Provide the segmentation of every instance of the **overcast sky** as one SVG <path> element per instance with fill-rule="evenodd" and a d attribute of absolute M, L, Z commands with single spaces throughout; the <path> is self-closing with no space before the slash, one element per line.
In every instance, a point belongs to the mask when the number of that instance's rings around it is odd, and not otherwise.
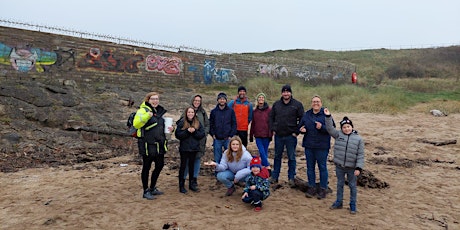
<path fill-rule="evenodd" d="M 253 52 L 263 52 L 275 50 L 302 49 L 333 50 L 353 50 L 387 48 L 393 49 L 420 48 L 440 46 L 460 45 L 460 0 L 440 0 L 436 1 L 420 0 L 331 0 L 327 1 L 293 0 L 276 1 L 272 0 L 140 0 L 133 1 L 121 0 L 80 0 L 76 1 L 56 0 L 30 0 L 8 1 L 0 3 L 0 19 L 13 20 L 41 25 L 53 26 L 99 34 L 105 34 L 143 41 L 175 46 L 185 46 L 232 53 Z"/>

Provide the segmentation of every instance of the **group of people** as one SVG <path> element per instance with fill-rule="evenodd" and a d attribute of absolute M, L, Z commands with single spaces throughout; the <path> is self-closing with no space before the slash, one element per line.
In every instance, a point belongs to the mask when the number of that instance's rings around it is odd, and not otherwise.
<path fill-rule="evenodd" d="M 255 212 L 262 209 L 262 201 L 270 195 L 270 183 L 278 183 L 284 149 L 286 149 L 288 161 L 288 185 L 295 188 L 296 162 L 296 150 L 298 135 L 303 134 L 302 144 L 305 152 L 307 167 L 308 188 L 305 194 L 308 199 L 315 196 L 319 199 L 326 198 L 328 183 L 327 159 L 330 147 L 331 136 L 335 139 L 334 152 L 334 162 L 336 167 L 337 185 L 337 198 L 330 208 L 339 209 L 343 207 L 343 189 L 346 176 L 350 190 L 350 198 L 349 209 L 352 214 L 356 214 L 357 178 L 364 166 L 364 143 L 348 117 L 344 117 L 340 123 L 341 130 L 336 130 L 334 121 L 329 110 L 323 107 L 321 97 L 315 95 L 311 100 L 311 108 L 305 112 L 301 102 L 293 98 L 291 85 L 284 85 L 281 90 L 281 98 L 270 107 L 266 101 L 266 95 L 262 93 L 257 94 L 255 106 L 247 97 L 247 89 L 243 86 L 238 87 L 238 96 L 229 102 L 226 94 L 222 92 L 218 94 L 216 107 L 211 110 L 209 118 L 202 104 L 202 95 L 194 95 L 190 104 L 176 123 L 176 128 L 168 127 L 169 131 L 174 133 L 180 144 L 179 192 L 186 194 L 185 183 L 188 172 L 190 191 L 199 192 L 197 180 L 202 158 L 206 150 L 206 138 L 208 134 L 213 138 L 213 149 L 214 161 L 204 163 L 206 166 L 215 167 L 215 178 L 227 188 L 225 195 L 230 196 L 236 191 L 235 184 L 244 183 L 244 191 L 241 201 L 253 204 Z M 143 197 L 150 200 L 155 199 L 155 196 L 163 194 L 156 186 L 157 179 L 164 165 L 164 155 L 167 150 L 167 141 L 164 131 L 164 121 L 163 116 L 166 111 L 159 103 L 159 94 L 152 92 L 147 94 L 134 119 L 134 127 L 138 129 L 138 149 L 143 158 L 141 178 L 144 190 Z M 274 153 L 273 170 L 268 160 L 268 146 L 274 138 Z M 251 155 L 246 148 L 249 141 L 253 143 L 254 137 L 258 150 L 258 154 Z M 148 186 L 148 180 L 151 163 L 156 163 Z M 319 170 L 319 187 L 316 183 L 316 164 Z"/>

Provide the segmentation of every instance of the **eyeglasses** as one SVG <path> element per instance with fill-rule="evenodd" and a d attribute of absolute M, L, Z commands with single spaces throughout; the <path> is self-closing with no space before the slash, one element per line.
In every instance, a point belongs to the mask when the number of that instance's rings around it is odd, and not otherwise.
<path fill-rule="evenodd" d="M 321 101 L 312 101 L 312 104 L 317 104 L 321 103 Z"/>
<path fill-rule="evenodd" d="M 149 100 L 159 100 L 159 98 L 149 98 Z"/>

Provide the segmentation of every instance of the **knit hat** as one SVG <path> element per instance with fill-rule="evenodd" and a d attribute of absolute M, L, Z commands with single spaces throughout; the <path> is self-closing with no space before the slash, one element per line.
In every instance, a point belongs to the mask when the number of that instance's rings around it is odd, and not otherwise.
<path fill-rule="evenodd" d="M 345 116 L 340 123 L 341 129 L 343 125 L 347 124 L 351 125 L 352 129 L 353 127 L 353 126 L 352 122 L 349 118 Z"/>
<path fill-rule="evenodd" d="M 227 100 L 227 96 L 224 92 L 220 92 L 217 97 L 217 101 L 218 100 L 221 98 L 225 98 L 225 100 Z"/>
<path fill-rule="evenodd" d="M 281 92 L 287 91 L 292 93 L 292 90 L 290 85 L 287 84 L 283 86 Z"/>
<path fill-rule="evenodd" d="M 246 92 L 247 91 L 245 87 L 243 86 L 239 86 L 238 88 L 238 92 L 242 90 L 244 90 Z"/>
<path fill-rule="evenodd" d="M 260 157 L 256 156 L 254 156 L 251 161 L 250 164 L 250 168 L 252 169 L 254 167 L 259 167 L 257 168 L 262 169 L 261 161 Z"/>
<path fill-rule="evenodd" d="M 260 96 L 264 96 L 262 97 L 266 98 L 266 95 L 263 93 L 259 93 L 258 95 L 257 93 L 256 99 L 260 98 L 258 97 Z"/>

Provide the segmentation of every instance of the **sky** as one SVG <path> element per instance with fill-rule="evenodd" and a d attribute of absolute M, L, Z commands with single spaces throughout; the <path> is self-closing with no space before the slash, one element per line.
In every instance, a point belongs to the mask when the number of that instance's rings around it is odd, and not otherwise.
<path fill-rule="evenodd" d="M 421 48 L 460 45 L 460 0 L 454 0 L 347 0 L 312 1 L 308 0 L 286 0 L 282 1 L 266 0 L 141 0 L 134 1 L 118 0 L 82 0 L 74 1 L 52 0 L 23 0 L 19 1 L 3 1 L 0 5 L 0 20 L 14 21 L 33 24 L 51 26 L 85 32 L 108 35 L 176 47 L 189 47 L 228 53 L 237 53 L 264 52 L 278 50 L 305 49 L 339 51 L 386 48 L 391 49 L 400 49 Z M 0 22 L 0 26 L 7 25 Z"/>

